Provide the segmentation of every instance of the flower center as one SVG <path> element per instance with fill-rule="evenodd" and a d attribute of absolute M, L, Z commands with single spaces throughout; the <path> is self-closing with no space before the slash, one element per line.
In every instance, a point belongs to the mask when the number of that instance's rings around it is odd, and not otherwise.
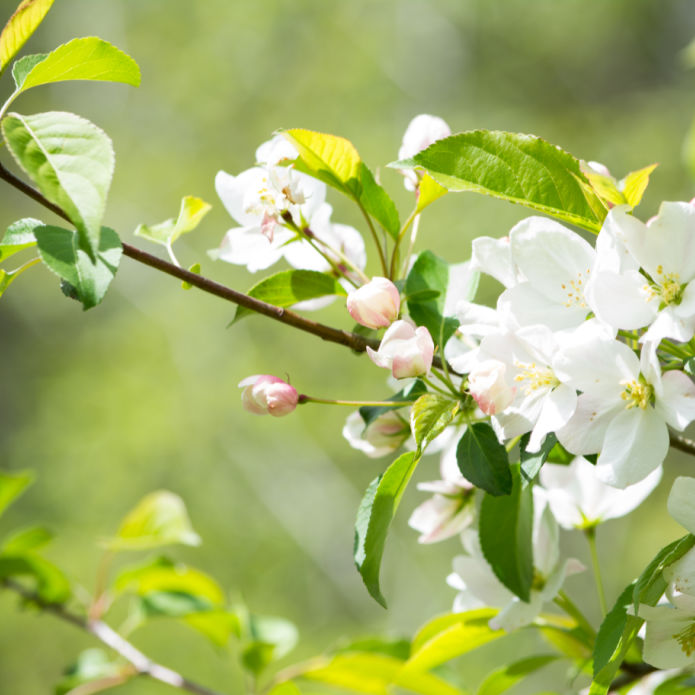
<path fill-rule="evenodd" d="M 533 573 L 533 577 L 531 587 L 531 591 L 541 591 L 545 588 L 546 582 L 546 578 L 534 567 Z"/>
<path fill-rule="evenodd" d="M 626 403 L 626 409 L 637 407 L 645 410 L 654 397 L 654 390 L 652 385 L 645 382 L 641 375 L 639 380 L 625 381 L 620 383 L 625 386 L 625 390 L 621 393 L 621 397 Z"/>
<path fill-rule="evenodd" d="M 676 305 L 680 304 L 685 288 L 685 284 L 681 284 L 679 273 L 664 273 L 663 265 L 658 265 L 656 272 L 656 278 L 652 284 L 645 286 L 650 298 L 659 297 L 661 301 L 662 308 L 669 305 Z"/>
<path fill-rule="evenodd" d="M 672 636 L 679 644 L 683 652 L 689 657 L 695 652 L 695 622 L 690 624 L 680 632 L 673 635 Z"/>
<path fill-rule="evenodd" d="M 562 283 L 561 288 L 566 292 L 566 300 L 564 306 L 568 308 L 575 306 L 583 308 L 587 307 L 584 297 L 584 285 L 590 273 L 590 269 L 586 269 L 586 273 L 578 273 L 577 278 L 572 280 L 567 283 Z"/>
<path fill-rule="evenodd" d="M 514 365 L 521 371 L 513 378 L 517 382 L 522 382 L 522 391 L 526 396 L 539 389 L 552 389 L 560 384 L 552 369 L 546 366 L 537 366 L 536 363 L 525 363 L 515 360 Z"/>

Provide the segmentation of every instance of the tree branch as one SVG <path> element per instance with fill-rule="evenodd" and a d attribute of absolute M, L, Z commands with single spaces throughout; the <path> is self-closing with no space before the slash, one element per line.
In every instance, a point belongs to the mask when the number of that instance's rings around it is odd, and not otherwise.
<path fill-rule="evenodd" d="M 11 579 L 4 579 L 0 585 L 12 590 L 28 601 L 37 606 L 43 611 L 52 615 L 76 627 L 93 635 L 105 645 L 117 653 L 129 663 L 134 668 L 134 675 L 143 675 L 171 686 L 198 695 L 223 695 L 217 691 L 214 691 L 187 679 L 171 669 L 153 661 L 120 635 L 107 624 L 99 620 L 90 620 L 85 617 L 72 613 L 61 604 L 55 604 L 46 602 L 37 595 Z"/>
<path fill-rule="evenodd" d="M 670 440 L 670 445 L 674 448 L 691 455 L 695 455 L 695 441 L 694 441 L 671 431 L 669 432 Z"/>
<path fill-rule="evenodd" d="M 358 334 L 328 326 L 304 317 L 292 311 L 259 300 L 202 276 L 179 267 L 150 253 L 141 250 L 127 243 L 122 243 L 124 255 L 138 262 L 184 281 L 201 290 L 303 331 L 319 337 L 326 341 L 343 345 L 357 352 L 364 352 L 368 346 L 376 350 L 379 345 L 379 340 L 366 338 Z M 17 177 L 0 163 L 0 178 L 66 221 L 72 223 L 62 209 L 44 197 L 40 192 Z M 442 363 L 440 357 L 434 357 L 433 366 L 442 369 Z"/>

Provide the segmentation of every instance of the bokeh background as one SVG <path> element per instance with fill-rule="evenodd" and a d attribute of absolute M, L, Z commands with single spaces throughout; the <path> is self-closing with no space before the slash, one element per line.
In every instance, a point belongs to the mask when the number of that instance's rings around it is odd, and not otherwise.
<path fill-rule="evenodd" d="M 653 162 L 660 162 L 639 214 L 654 215 L 661 199 L 691 199 L 695 190 L 682 154 L 695 109 L 694 77 L 682 52 L 695 33 L 695 10 L 690 0 L 535 0 L 348 0 L 254 0 L 59 0 L 24 52 L 43 52 L 75 36 L 100 35 L 133 55 L 143 70 L 142 88 L 81 83 L 34 89 L 15 104 L 18 111 L 73 110 L 101 125 L 114 139 L 118 162 L 105 220 L 129 242 L 136 224 L 174 216 L 182 195 L 198 195 L 216 205 L 199 229 L 177 245 L 182 263 L 203 262 L 203 273 L 242 290 L 259 280 L 242 269 L 206 259 L 232 223 L 214 194 L 213 178 L 220 168 L 235 174 L 251 165 L 255 148 L 277 128 L 298 126 L 347 136 L 374 169 L 395 159 L 404 129 L 413 116 L 424 111 L 444 117 L 455 131 L 484 128 L 536 133 L 582 158 L 603 161 L 618 176 Z M 379 633 L 407 636 L 435 613 L 449 610 L 455 593 L 445 583 L 458 541 L 420 547 L 405 521 L 425 495 L 409 488 L 389 542 L 383 570 L 388 612 L 369 599 L 352 565 L 352 522 L 362 491 L 389 460 L 371 460 L 346 446 L 340 435 L 346 410 L 306 406 L 285 419 L 255 418 L 241 409 L 237 382 L 253 373 L 288 374 L 301 391 L 329 398 L 381 398 L 389 393 L 382 376 L 366 358 L 256 317 L 227 330 L 234 307 L 125 259 L 103 305 L 86 313 L 60 293 L 56 279 L 42 268 L 30 272 L 12 286 L 0 305 L 0 464 L 4 470 L 35 469 L 39 481 L 3 518 L 0 534 L 20 525 L 47 523 L 59 536 L 46 553 L 83 586 L 93 588 L 101 538 L 113 532 L 124 514 L 147 492 L 163 488 L 180 493 L 205 544 L 195 549 L 172 549 L 171 554 L 207 571 L 254 610 L 287 617 L 298 625 L 302 640 L 291 658 L 307 657 L 344 640 Z M 93 640 L 49 617 L 19 610 L 16 596 L 0 593 L 0 692 L 25 695 L 50 693 L 63 668 Z M 610 601 L 662 544 L 682 533 L 664 510 L 670 480 L 693 465 L 677 452 L 669 458 L 664 484 L 632 518 L 609 523 L 598 536 Z M 526 211 L 499 201 L 460 194 L 440 200 L 421 221 L 420 243 L 453 262 L 467 259 L 475 235 L 503 236 Z M 198 634 L 164 619 L 134 634 L 134 643 L 193 678 L 229 693 L 243 692 L 242 680 L 231 652 L 215 650 Z M 525 634 L 461 661 L 457 668 L 471 687 L 508 656 L 529 653 L 536 645 Z M 0 226 L 25 216 L 48 216 L 30 201 L 4 187 L 0 189 Z M 570 579 L 568 590 L 595 620 L 599 617 L 589 573 Z M 406 214 L 412 203 L 396 173 L 383 169 L 383 182 Z M 166 693 L 166 686 L 140 681 L 113 691 L 123 695 Z M 354 211 L 334 194 L 335 220 L 360 225 Z M 342 305 L 322 311 L 320 321 L 349 327 Z M 563 548 L 589 563 L 581 538 L 566 533 Z M 419 480 L 437 478 L 437 457 L 427 457 L 418 470 Z M 515 692 L 535 692 L 551 683 L 547 674 Z M 2 0 L 3 20 L 13 11 L 15 0 Z M 12 78 L 5 74 L 0 85 L 9 94 Z M 546 671 L 562 683 L 563 667 Z"/>

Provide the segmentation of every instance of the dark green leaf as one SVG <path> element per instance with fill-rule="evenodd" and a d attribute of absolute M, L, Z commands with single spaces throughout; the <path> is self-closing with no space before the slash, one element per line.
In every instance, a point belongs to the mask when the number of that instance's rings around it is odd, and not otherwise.
<path fill-rule="evenodd" d="M 45 265 L 70 286 L 74 292 L 74 296 L 82 303 L 85 310 L 95 306 L 101 302 L 116 272 L 122 256 L 122 245 L 116 232 L 106 227 L 102 228 L 95 263 L 91 259 L 89 254 L 82 248 L 78 234 L 74 231 L 52 226 L 41 226 L 34 229 L 41 258 Z"/>
<path fill-rule="evenodd" d="M 410 420 L 412 432 L 419 450 L 424 450 L 430 442 L 436 438 L 452 421 L 460 407 L 460 401 L 455 401 L 450 398 L 434 393 L 426 393 L 418 398 L 411 410 Z"/>
<path fill-rule="evenodd" d="M 361 191 L 359 201 L 364 209 L 377 220 L 382 227 L 393 239 L 397 239 L 400 231 L 400 220 L 395 204 L 383 188 L 375 180 L 373 174 L 363 162 L 360 169 Z"/>
<path fill-rule="evenodd" d="M 502 496 L 485 495 L 481 505 L 479 523 L 479 535 L 482 552 L 498 578 L 507 588 L 524 601 L 529 601 L 533 575 L 533 553 L 532 542 L 533 520 L 533 503 L 532 486 L 526 484 L 521 475 L 519 464 L 514 464 L 511 468 L 513 483 L 511 494 Z"/>
<path fill-rule="evenodd" d="M 385 400 L 393 401 L 396 404 L 404 401 L 409 402 L 416 400 L 422 395 L 427 392 L 427 388 L 423 381 L 418 379 L 409 386 Z M 392 406 L 363 406 L 358 409 L 366 427 L 381 415 L 389 411 L 397 409 L 404 406 L 398 405 Z"/>
<path fill-rule="evenodd" d="M 530 453 L 526 451 L 530 437 L 530 433 L 526 433 L 520 441 L 519 445 L 522 475 L 530 482 L 532 482 L 540 470 L 543 464 L 548 458 L 550 454 L 557 442 L 555 435 L 551 433 L 547 435 L 539 451 L 534 453 Z"/>
<path fill-rule="evenodd" d="M 613 607 L 606 615 L 598 631 L 593 654 L 593 667 L 595 676 L 608 664 L 623 636 L 628 617 L 627 608 L 631 601 L 634 589 L 634 582 L 621 593 Z"/>
<path fill-rule="evenodd" d="M 23 493 L 26 488 L 34 482 L 35 476 L 33 472 L 29 471 L 25 471 L 12 474 L 0 471 L 0 516 L 4 512 L 7 507 L 18 497 Z"/>
<path fill-rule="evenodd" d="M 426 171 L 441 185 L 451 191 L 473 191 L 517 203 L 595 232 L 600 230 L 606 211 L 581 171 L 579 161 L 570 154 L 535 136 L 496 131 L 478 130 L 461 133 L 438 141 L 412 158 L 389 165 L 401 169 L 415 168 Z"/>
<path fill-rule="evenodd" d="M 692 694 L 695 690 L 695 678 L 691 674 L 685 673 L 670 678 L 662 683 L 653 691 L 653 695 L 681 695 Z"/>
<path fill-rule="evenodd" d="M 512 474 L 510 469 L 507 451 L 504 446 L 500 444 L 491 426 L 486 423 L 475 423 L 468 426 L 457 446 L 456 456 L 460 471 L 470 482 L 492 495 L 509 495 L 512 490 Z"/>
<path fill-rule="evenodd" d="M 548 462 L 556 464 L 567 465 L 571 463 L 574 460 L 575 456 L 569 452 L 557 441 L 550 451 L 547 458 Z"/>
<path fill-rule="evenodd" d="M 389 526 L 394 517 L 402 496 L 420 458 L 418 452 L 409 452 L 402 455 L 391 464 L 384 474 L 373 481 L 368 488 L 359 507 L 355 528 L 354 560 L 370 595 L 385 608 L 386 603 L 379 586 L 380 567 Z"/>
<path fill-rule="evenodd" d="M 37 596 L 45 603 L 63 603 L 70 598 L 71 590 L 69 582 L 63 573 L 55 565 L 40 557 L 31 553 L 2 553 L 0 557 L 0 580 L 8 578 L 23 577 L 30 578 L 34 583 Z"/>
<path fill-rule="evenodd" d="M 263 280 L 252 287 L 246 294 L 252 297 L 280 307 L 288 307 L 302 301 L 330 295 L 347 296 L 346 291 L 335 278 L 320 272 L 308 270 L 287 270 L 275 274 Z M 232 323 L 236 322 L 244 317 L 256 313 L 239 305 Z"/>

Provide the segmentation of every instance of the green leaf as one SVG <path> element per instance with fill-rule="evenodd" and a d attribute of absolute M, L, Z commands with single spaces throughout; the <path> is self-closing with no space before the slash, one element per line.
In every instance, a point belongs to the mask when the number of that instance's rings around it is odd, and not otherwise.
<path fill-rule="evenodd" d="M 301 675 L 304 678 L 367 695 L 388 695 L 393 692 L 393 686 L 424 695 L 463 695 L 462 691 L 440 678 L 432 674 L 403 669 L 404 662 L 398 659 L 377 653 L 336 654 L 330 661 L 310 662 Z"/>
<path fill-rule="evenodd" d="M 383 414 L 390 411 L 395 410 L 404 406 L 398 404 L 404 401 L 409 402 L 416 400 L 422 395 L 427 393 L 427 387 L 421 380 L 417 379 L 411 384 L 386 400 L 395 402 L 393 406 L 363 406 L 359 408 L 359 412 L 364 422 L 366 427 Z"/>
<path fill-rule="evenodd" d="M 10 114 L 2 122 L 2 128 L 5 139 L 16 160 L 37 185 L 42 194 L 49 200 L 61 208 L 77 228 L 84 248 L 96 252 L 99 247 L 101 225 L 114 167 L 114 155 L 111 141 L 103 131 L 88 121 L 74 114 L 62 112 L 49 112 L 28 116 Z"/>
<path fill-rule="evenodd" d="M 418 193 L 416 209 L 416 214 L 420 213 L 429 205 L 447 193 L 447 189 L 440 185 L 428 174 L 424 174 L 418 186 Z"/>
<path fill-rule="evenodd" d="M 36 593 L 40 600 L 46 603 L 63 603 L 71 597 L 71 590 L 69 582 L 63 573 L 56 566 L 39 556 L 28 552 L 26 553 L 0 553 L 0 580 L 8 578 L 21 577 L 29 578 L 34 581 Z"/>
<path fill-rule="evenodd" d="M 24 490 L 34 482 L 35 476 L 33 472 L 29 471 L 25 471 L 12 474 L 0 471 L 0 516 L 4 512 L 7 507 L 24 492 Z"/>
<path fill-rule="evenodd" d="M 616 180 L 611 176 L 604 175 L 589 169 L 584 169 L 583 173 L 600 199 L 612 205 L 620 205 L 627 204 L 625 197 L 620 189 Z"/>
<path fill-rule="evenodd" d="M 649 183 L 650 175 L 659 164 L 653 164 L 639 170 L 629 173 L 621 182 L 621 188 L 626 201 L 632 208 L 636 207 L 641 201 L 645 191 Z"/>
<path fill-rule="evenodd" d="M 416 444 L 421 451 L 442 432 L 450 424 L 460 408 L 460 401 L 455 401 L 450 398 L 434 393 L 428 393 L 419 397 L 412 407 L 410 418 L 412 430 Z"/>
<path fill-rule="evenodd" d="M 252 297 L 280 307 L 288 307 L 302 301 L 330 295 L 346 296 L 347 292 L 335 278 L 321 272 L 309 270 L 287 270 L 275 274 L 263 280 L 252 287 L 246 294 Z M 232 324 L 244 317 L 256 313 L 249 309 L 238 306 Z"/>
<path fill-rule="evenodd" d="M 17 89 L 19 89 L 28 75 L 35 66 L 46 58 L 49 54 L 43 53 L 24 56 L 16 61 L 15 62 L 12 67 L 12 75 Z"/>
<path fill-rule="evenodd" d="M 32 218 L 25 218 L 15 222 L 7 228 L 6 232 L 0 244 L 0 261 L 3 261 L 18 252 L 36 245 L 36 240 L 34 234 L 34 230 L 38 227 L 43 226 L 43 222 Z"/>
<path fill-rule="evenodd" d="M 394 162 L 390 166 L 401 169 L 422 169 L 449 191 L 473 191 L 517 203 L 595 232 L 600 230 L 605 213 L 601 202 L 591 189 L 580 168 L 579 161 L 567 152 L 535 136 L 497 131 L 478 130 L 461 133 L 438 141 L 410 159 Z"/>
<path fill-rule="evenodd" d="M 558 659 L 558 655 L 539 655 L 520 660 L 499 669 L 487 676 L 479 688 L 477 695 L 499 695 L 509 689 L 529 675 Z"/>
<path fill-rule="evenodd" d="M 195 263 L 188 268 L 189 272 L 195 273 L 196 274 L 200 274 L 201 270 L 201 263 Z M 193 286 L 192 284 L 186 281 L 182 281 L 181 285 L 183 290 L 190 290 Z"/>
<path fill-rule="evenodd" d="M 589 635 L 573 620 L 565 617 L 552 614 L 540 615 L 532 625 L 537 628 L 545 640 L 562 654 L 581 664 L 587 664 L 591 658 L 596 634 Z"/>
<path fill-rule="evenodd" d="M 46 545 L 53 539 L 53 533 L 44 527 L 38 526 L 34 526 L 16 532 L 11 535 L 5 540 L 0 549 L 4 553 L 15 554 L 37 549 Z"/>
<path fill-rule="evenodd" d="M 677 675 L 663 682 L 653 691 L 653 695 L 683 695 L 694 693 L 695 679 L 692 674 L 685 673 Z"/>
<path fill-rule="evenodd" d="M 332 135 L 301 129 L 291 129 L 280 132 L 295 146 L 300 156 L 295 165 L 298 170 L 306 172 L 345 193 L 359 199 L 361 194 L 361 184 L 362 164 L 360 156 L 355 148 L 347 139 Z"/>
<path fill-rule="evenodd" d="M 124 550 L 138 550 L 149 549 L 177 543 L 189 545 L 199 545 L 201 541 L 199 536 L 194 532 L 182 499 L 177 495 L 168 491 L 158 491 L 149 494 L 142 499 L 135 508 L 126 515 L 116 535 L 108 544 L 111 549 L 119 551 Z"/>
<path fill-rule="evenodd" d="M 296 627 L 290 622 L 282 618 L 267 616 L 261 616 L 250 614 L 247 629 L 251 640 L 244 648 L 242 652 L 242 663 L 246 669 L 257 675 L 263 671 L 271 662 L 283 657 L 293 649 L 298 640 L 298 633 Z"/>
<path fill-rule="evenodd" d="M 400 222 L 397 209 L 393 201 L 382 187 L 375 180 L 373 175 L 366 165 L 362 163 L 360 169 L 361 192 L 359 201 L 364 209 L 377 220 L 382 227 L 393 239 L 397 239 L 400 231 Z"/>
<path fill-rule="evenodd" d="M 136 229 L 134 234 L 153 242 L 166 246 L 173 244 L 182 234 L 193 231 L 200 223 L 212 206 L 201 199 L 193 196 L 185 196 L 181 202 L 179 213 L 176 220 L 172 219 L 151 226 L 140 224 Z"/>
<path fill-rule="evenodd" d="M 386 608 L 386 603 L 379 586 L 380 565 L 390 524 L 394 517 L 402 496 L 420 458 L 419 452 L 407 452 L 395 460 L 384 473 L 373 481 L 368 488 L 361 502 L 357 515 L 355 530 L 354 559 L 359 572 L 370 594 L 377 602 Z"/>
<path fill-rule="evenodd" d="M 455 614 L 449 614 L 432 619 L 420 629 L 413 640 L 411 654 L 406 666 L 407 672 L 420 671 L 427 671 L 450 660 L 463 655 L 506 634 L 504 630 L 492 630 L 488 625 L 489 620 L 499 612 L 495 609 L 484 608 Z"/>
<path fill-rule="evenodd" d="M 28 39 L 38 27 L 53 4 L 53 0 L 22 0 L 0 34 L 0 73 L 2 73 L 9 63 L 20 50 Z"/>
<path fill-rule="evenodd" d="M 443 316 L 444 307 L 449 279 L 449 266 L 445 261 L 429 251 L 425 251 L 418 256 L 410 271 L 406 280 L 405 290 L 407 297 L 408 310 L 412 319 L 418 325 L 425 326 L 436 344 L 443 348 L 448 340 L 458 327 L 459 323 L 457 319 Z M 431 294 L 436 291 L 436 295 Z"/>
<path fill-rule="evenodd" d="M 470 424 L 457 444 L 456 456 L 459 468 L 463 476 L 475 485 L 492 495 L 509 495 L 512 491 L 512 474 L 510 469 L 507 451 L 504 446 L 500 444 L 491 426 L 483 422 Z"/>
<path fill-rule="evenodd" d="M 240 637 L 240 622 L 238 616 L 233 612 L 226 610 L 212 610 L 207 612 L 197 613 L 191 613 L 183 618 L 183 622 L 203 635 L 215 645 L 221 647 L 226 646 L 232 635 Z"/>
<path fill-rule="evenodd" d="M 12 68 L 17 89 L 21 92 L 40 85 L 71 80 L 82 80 L 118 82 L 136 86 L 140 85 L 140 71 L 136 62 L 128 55 L 108 42 L 98 37 L 74 38 L 47 54 L 28 56 L 21 59 L 21 67 Z M 31 58 L 34 65 L 28 71 Z"/>
<path fill-rule="evenodd" d="M 78 657 L 76 663 L 66 670 L 64 677 L 56 686 L 55 695 L 67 695 L 80 686 L 98 680 L 118 678 L 125 675 L 131 667 L 127 664 L 120 663 L 112 660 L 106 652 L 98 648 L 94 648 L 83 651 Z M 90 690 L 85 692 L 99 692 Z"/>
<path fill-rule="evenodd" d="M 82 303 L 85 310 L 93 307 L 101 302 L 115 275 L 122 256 L 122 244 L 116 232 L 106 227 L 102 228 L 95 263 L 90 257 L 88 253 L 82 248 L 78 234 L 74 231 L 52 226 L 42 226 L 34 229 L 40 256 L 43 263 L 69 286 L 69 296 L 74 296 Z"/>
<path fill-rule="evenodd" d="M 533 576 L 533 551 L 532 547 L 533 509 L 532 486 L 525 483 L 520 473 L 519 464 L 514 464 L 511 468 L 513 480 L 513 487 L 510 495 L 502 496 L 485 495 L 481 505 L 479 521 L 479 535 L 482 552 L 497 577 L 507 588 L 524 601 L 529 602 Z"/>
<path fill-rule="evenodd" d="M 367 652 L 381 654 L 403 660 L 406 660 L 410 656 L 411 644 L 409 640 L 405 639 L 391 639 L 379 637 L 365 638 L 354 641 L 336 650 L 337 654 L 353 652 Z"/>
<path fill-rule="evenodd" d="M 530 453 L 526 450 L 530 437 L 530 433 L 528 433 L 521 438 L 519 445 L 521 468 L 521 472 L 525 479 L 530 482 L 534 480 L 538 473 L 557 443 L 555 435 L 551 433 L 547 435 L 539 451 L 534 453 Z"/>
<path fill-rule="evenodd" d="M 628 620 L 627 609 L 631 601 L 634 589 L 634 582 L 623 591 L 612 608 L 606 615 L 598 631 L 593 654 L 593 668 L 595 677 L 608 665 L 622 638 Z"/>

